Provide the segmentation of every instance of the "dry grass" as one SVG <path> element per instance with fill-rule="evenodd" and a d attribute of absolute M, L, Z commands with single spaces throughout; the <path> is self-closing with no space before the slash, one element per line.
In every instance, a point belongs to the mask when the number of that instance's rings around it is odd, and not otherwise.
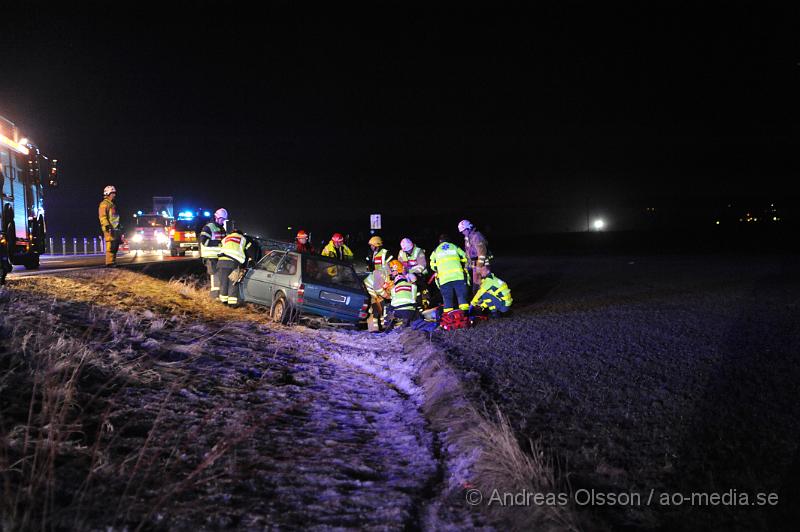
<path fill-rule="evenodd" d="M 209 298 L 208 293 L 198 281 L 187 278 L 183 278 L 166 282 L 154 279 L 141 274 L 124 270 L 86 270 L 57 276 L 34 276 L 15 279 L 14 289 L 36 293 L 74 302 L 83 302 L 121 310 L 136 308 L 149 309 L 160 314 L 169 316 L 173 315 L 217 321 L 244 319 L 261 323 L 269 323 L 269 318 L 263 313 L 257 312 L 246 307 L 238 309 L 229 308 Z"/>
<path fill-rule="evenodd" d="M 461 381 L 447 363 L 443 354 L 426 339 L 416 333 L 406 338 L 405 349 L 423 361 L 420 367 L 419 380 L 425 394 L 424 412 L 434 429 L 441 433 L 445 450 L 448 473 L 445 490 L 450 497 L 464 503 L 467 489 L 478 489 L 484 500 L 479 506 L 498 528 L 506 530 L 580 530 L 579 518 L 572 506 L 538 505 L 507 507 L 489 503 L 492 493 L 565 493 L 568 487 L 551 459 L 537 442 L 529 442 L 527 453 L 519 444 L 507 419 L 497 407 L 493 413 L 479 411 L 469 400 Z"/>
<path fill-rule="evenodd" d="M 154 512 L 168 499 L 207 480 L 208 469 L 262 424 L 260 420 L 229 420 L 230 430 L 215 442 L 206 456 L 190 470 L 174 460 L 187 436 L 163 425 L 164 414 L 172 407 L 171 394 L 186 385 L 187 373 L 177 363 L 161 362 L 155 365 L 145 357 L 149 343 L 194 357 L 202 352 L 207 341 L 216 334 L 210 326 L 186 345 L 162 345 L 150 336 L 181 325 L 185 319 L 217 320 L 234 318 L 265 322 L 265 315 L 243 309 L 230 309 L 210 300 L 206 292 L 190 281 L 163 282 L 126 271 L 81 272 L 59 277 L 37 277 L 17 279 L 12 290 L 0 289 L 0 301 L 13 311 L 0 315 L 0 530 L 87 529 L 101 502 L 106 510 L 118 510 L 101 521 L 115 526 L 150 527 Z M 148 423 L 147 435 L 135 450 L 119 452 L 120 436 L 127 426 L 114 426 L 112 419 L 128 419 L 130 406 L 116 403 L 118 392 L 130 386 L 149 389 L 162 400 L 142 411 L 138 423 Z M 175 481 L 153 493 L 153 486 L 166 470 Z M 131 351 L 131 345 L 143 345 L 144 352 Z"/>

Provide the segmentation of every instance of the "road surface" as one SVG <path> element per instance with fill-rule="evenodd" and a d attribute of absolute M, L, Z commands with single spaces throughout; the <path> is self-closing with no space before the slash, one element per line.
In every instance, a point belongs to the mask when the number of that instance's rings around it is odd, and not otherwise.
<path fill-rule="evenodd" d="M 164 255 L 156 252 L 125 252 L 117 255 L 117 265 L 121 267 L 139 270 L 150 269 L 158 263 L 158 270 L 164 270 L 173 274 L 180 273 L 189 273 L 202 267 L 199 257 L 190 255 L 183 257 L 173 257 L 168 254 Z M 17 265 L 9 275 L 7 279 L 35 275 L 54 274 L 79 269 L 104 268 L 104 254 L 91 254 L 89 255 L 43 255 L 40 259 L 40 268 L 36 270 L 27 270 L 22 266 Z"/>

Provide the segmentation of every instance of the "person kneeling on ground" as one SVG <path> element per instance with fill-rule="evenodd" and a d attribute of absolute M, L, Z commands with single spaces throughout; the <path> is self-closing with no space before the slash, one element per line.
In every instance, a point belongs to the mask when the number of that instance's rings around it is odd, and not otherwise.
<path fill-rule="evenodd" d="M 481 279 L 480 287 L 473 298 L 470 305 L 470 310 L 478 308 L 483 311 L 490 312 L 492 316 L 496 316 L 500 313 L 505 313 L 509 311 L 513 301 L 510 290 L 507 284 L 492 273 L 489 265 L 483 265 L 476 269 Z"/>
<path fill-rule="evenodd" d="M 402 326 L 408 326 L 417 317 L 417 308 L 416 304 L 417 294 L 417 288 L 415 284 L 409 281 L 405 274 L 405 268 L 400 260 L 392 260 L 389 264 L 389 268 L 393 283 L 391 290 L 391 302 L 388 310 L 386 322 L 386 331 L 391 330 L 395 325 L 395 321 L 399 321 Z"/>

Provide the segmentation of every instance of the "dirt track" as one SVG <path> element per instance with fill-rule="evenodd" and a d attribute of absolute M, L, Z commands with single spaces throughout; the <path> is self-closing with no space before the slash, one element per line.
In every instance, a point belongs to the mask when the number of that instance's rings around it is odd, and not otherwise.
<path fill-rule="evenodd" d="M 752 503 L 756 492 L 777 492 L 779 506 L 749 507 L 675 505 L 583 506 L 589 529 L 777 529 L 790 517 L 797 470 L 800 409 L 795 392 L 800 373 L 797 357 L 800 352 L 800 260 L 796 257 L 647 257 L 550 258 L 498 260 L 494 271 L 511 285 L 516 314 L 469 330 L 440 335 L 451 359 L 471 386 L 475 400 L 498 403 L 511 420 L 521 441 L 541 439 L 546 449 L 557 457 L 573 491 L 581 489 L 649 494 L 699 493 L 747 493 Z"/>

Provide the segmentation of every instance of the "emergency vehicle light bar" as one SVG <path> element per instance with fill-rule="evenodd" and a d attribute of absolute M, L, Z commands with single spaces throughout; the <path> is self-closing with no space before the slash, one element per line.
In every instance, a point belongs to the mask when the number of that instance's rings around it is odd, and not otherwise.
<path fill-rule="evenodd" d="M 4 135 L 0 134 L 0 142 L 6 145 L 21 154 L 28 155 L 29 153 L 29 149 L 19 143 L 12 140 Z"/>

